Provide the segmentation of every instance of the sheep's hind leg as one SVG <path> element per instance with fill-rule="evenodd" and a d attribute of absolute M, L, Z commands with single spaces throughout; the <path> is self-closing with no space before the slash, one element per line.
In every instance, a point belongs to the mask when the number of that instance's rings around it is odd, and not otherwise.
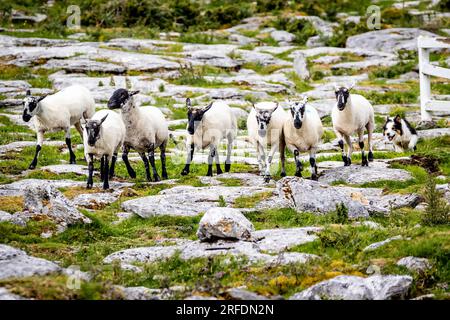
<path fill-rule="evenodd" d="M 75 164 L 76 162 L 76 157 L 72 149 L 71 140 L 71 138 L 70 127 L 66 129 L 65 141 L 69 150 L 70 156 L 70 164 Z"/>
<path fill-rule="evenodd" d="M 109 179 L 112 179 L 114 177 L 115 165 L 117 159 L 118 151 L 119 150 L 115 150 L 115 151 L 112 156 L 110 169 L 109 170 Z"/>
<path fill-rule="evenodd" d="M 311 180 L 317 181 L 318 179 L 318 171 L 316 161 L 316 148 L 311 148 L 310 153 L 310 157 L 309 159 L 311 171 Z"/>
<path fill-rule="evenodd" d="M 161 154 L 160 154 L 162 170 L 162 178 L 164 179 L 168 179 L 168 176 L 166 166 L 166 143 L 163 143 L 160 147 Z"/>
<path fill-rule="evenodd" d="M 342 155 L 342 159 L 344 163 L 344 166 L 347 166 L 351 164 L 348 164 L 348 159 L 346 153 L 345 155 L 344 142 L 344 138 L 342 134 L 339 132 L 337 131 L 335 132 L 339 140 L 338 141 L 339 146 L 341 150 Z"/>
<path fill-rule="evenodd" d="M 151 177 L 150 172 L 149 160 L 148 160 L 146 155 L 145 152 L 139 152 L 139 154 L 141 158 L 144 163 L 145 168 L 146 176 L 147 181 L 151 182 L 152 181 Z"/>
<path fill-rule="evenodd" d="M 368 151 L 369 149 L 368 156 L 368 160 L 369 162 L 373 162 L 374 160 L 373 149 L 372 136 L 373 132 L 373 128 L 374 126 L 372 122 L 369 122 L 366 127 L 366 128 L 368 131 Z"/>
<path fill-rule="evenodd" d="M 264 176 L 264 180 L 267 184 L 270 181 L 271 177 L 270 171 L 271 165 L 273 159 L 274 153 L 275 155 L 276 150 L 279 150 L 279 146 L 278 144 L 274 144 L 272 145 L 267 158 L 265 172 Z"/>
<path fill-rule="evenodd" d="M 210 146 L 210 151 L 208 155 L 208 170 L 206 176 L 212 176 L 213 174 L 212 169 L 212 165 L 213 159 L 215 156 L 216 151 L 216 147 L 213 145 Z"/>
<path fill-rule="evenodd" d="M 153 180 L 156 182 L 161 181 L 161 179 L 158 174 L 157 171 L 155 163 L 155 155 L 154 157 L 155 149 L 154 145 L 153 143 L 150 147 L 149 152 L 149 158 L 150 164 L 152 168 L 153 174 Z"/>
<path fill-rule="evenodd" d="M 104 178 L 105 174 L 105 164 L 103 155 L 100 159 L 100 178 L 102 182 L 104 181 L 105 177 Z"/>
<path fill-rule="evenodd" d="M 184 168 L 181 173 L 181 175 L 185 175 L 189 174 L 190 170 L 190 165 L 193 158 L 195 147 L 194 143 L 192 143 L 189 145 L 189 149 L 187 153 L 187 160 Z"/>
<path fill-rule="evenodd" d="M 37 143 L 36 148 L 35 155 L 29 167 L 30 170 L 35 169 L 38 161 L 38 157 L 42 148 L 44 136 L 44 132 L 42 131 L 38 131 L 37 134 Z"/>
<path fill-rule="evenodd" d="M 296 148 L 296 150 L 294 150 L 294 158 L 296 166 L 296 169 L 295 176 L 300 177 L 302 177 L 302 173 L 303 167 L 301 162 L 299 158 L 299 152 Z"/>
<path fill-rule="evenodd" d="M 350 136 L 346 135 L 344 135 L 344 138 L 346 143 L 348 147 L 347 158 L 347 162 L 346 166 L 350 166 L 351 164 L 351 160 L 353 149 L 352 142 Z"/>
<path fill-rule="evenodd" d="M 94 168 L 93 159 L 93 155 L 91 154 L 89 154 L 87 158 L 88 166 L 88 175 L 87 184 L 87 188 L 90 189 L 93 187 L 93 174 Z"/>
<path fill-rule="evenodd" d="M 217 175 L 222 174 L 223 172 L 220 165 L 219 153 L 218 148 L 216 148 L 215 155 L 215 159 Z"/>
<path fill-rule="evenodd" d="M 231 161 L 232 145 L 233 141 L 232 136 L 229 135 L 227 138 L 227 154 L 225 164 L 225 172 L 229 172 L 231 168 Z"/>
<path fill-rule="evenodd" d="M 368 166 L 368 160 L 365 154 L 364 145 L 364 133 L 363 131 L 358 133 L 359 146 L 361 149 L 361 156 L 362 160 L 361 165 L 364 166 Z"/>
<path fill-rule="evenodd" d="M 105 190 L 109 189 L 109 179 L 108 175 L 109 167 L 109 162 L 108 155 L 105 155 L 103 156 L 104 160 L 104 167 L 103 174 L 104 178 L 103 183 L 103 189 Z"/>
<path fill-rule="evenodd" d="M 281 164 L 281 171 L 280 175 L 281 177 L 285 177 L 286 176 L 285 163 L 285 152 L 286 144 L 283 138 L 282 138 L 280 142 L 280 148 L 279 148 Z"/>
<path fill-rule="evenodd" d="M 122 159 L 126 165 L 127 171 L 131 178 L 136 178 L 136 173 L 131 166 L 128 158 L 129 148 L 128 146 L 124 146 L 122 149 Z"/>

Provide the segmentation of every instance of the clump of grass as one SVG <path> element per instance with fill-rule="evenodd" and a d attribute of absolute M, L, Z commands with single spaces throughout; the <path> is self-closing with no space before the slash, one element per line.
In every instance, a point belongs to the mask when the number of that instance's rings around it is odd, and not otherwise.
<path fill-rule="evenodd" d="M 344 224 L 348 223 L 349 219 L 348 214 L 348 208 L 342 203 L 336 205 L 336 210 L 333 216 L 332 217 L 333 222 L 335 223 Z"/>
<path fill-rule="evenodd" d="M 422 216 L 422 223 L 429 226 L 438 225 L 445 225 L 450 224 L 450 207 L 443 198 L 442 193 L 436 189 L 436 182 L 432 176 L 428 176 L 423 193 L 423 196 L 427 205 L 426 209 Z"/>
<path fill-rule="evenodd" d="M 287 74 L 288 78 L 292 81 L 294 82 L 296 91 L 300 93 L 303 92 L 308 91 L 313 89 L 313 88 L 307 81 L 303 80 L 294 72 L 289 72 L 291 73 Z"/>
<path fill-rule="evenodd" d="M 273 194 L 273 192 L 263 192 L 250 196 L 243 196 L 235 199 L 233 207 L 238 208 L 251 208 L 255 206 L 258 203 L 266 199 L 270 198 Z"/>
<path fill-rule="evenodd" d="M 22 196 L 1 196 L 0 199 L 0 210 L 5 211 L 10 213 L 14 213 L 23 210 L 23 202 L 24 200 Z"/>

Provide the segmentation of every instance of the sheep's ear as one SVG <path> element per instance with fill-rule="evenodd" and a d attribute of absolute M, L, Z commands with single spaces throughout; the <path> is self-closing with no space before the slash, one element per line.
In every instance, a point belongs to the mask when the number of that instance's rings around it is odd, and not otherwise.
<path fill-rule="evenodd" d="M 102 124 L 106 119 L 108 116 L 108 114 L 106 114 L 100 121 L 100 125 L 102 125 Z"/>
<path fill-rule="evenodd" d="M 349 91 L 354 87 L 355 83 L 355 81 L 353 81 L 349 87 L 348 89 Z"/>
<path fill-rule="evenodd" d="M 279 104 L 280 103 L 276 102 L 276 106 L 275 107 L 271 112 L 271 114 L 276 111 L 279 106 Z"/>
<path fill-rule="evenodd" d="M 395 118 L 394 117 L 394 122 L 399 123 L 401 122 L 401 116 L 397 114 Z"/>
<path fill-rule="evenodd" d="M 131 91 L 129 92 L 129 96 L 133 96 L 139 93 L 141 91 L 137 90 L 135 91 Z"/>
<path fill-rule="evenodd" d="M 252 102 L 252 108 L 256 110 L 255 104 Z"/>
<path fill-rule="evenodd" d="M 47 96 L 48 95 L 44 95 L 42 96 L 37 99 L 37 102 L 39 102 L 46 98 Z"/>
<path fill-rule="evenodd" d="M 305 95 L 304 94 L 302 103 L 305 104 L 306 104 L 308 100 L 308 96 Z"/>
<path fill-rule="evenodd" d="M 186 105 L 189 110 L 192 106 L 191 101 L 191 100 L 192 99 L 188 98 L 186 100 Z"/>
<path fill-rule="evenodd" d="M 212 102 L 201 111 L 204 113 L 205 113 L 212 107 L 213 103 L 214 102 Z"/>

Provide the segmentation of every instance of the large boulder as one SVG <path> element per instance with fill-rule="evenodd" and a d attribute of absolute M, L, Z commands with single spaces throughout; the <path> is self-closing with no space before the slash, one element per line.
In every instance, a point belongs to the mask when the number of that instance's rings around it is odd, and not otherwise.
<path fill-rule="evenodd" d="M 380 166 L 379 167 L 371 165 L 370 167 L 363 167 L 358 165 L 346 166 L 341 166 L 333 169 L 324 171 L 321 175 L 318 181 L 329 184 L 336 182 L 341 182 L 351 184 L 361 184 L 383 180 L 387 180 L 404 181 L 412 179 L 411 175 L 407 170 L 387 168 Z"/>
<path fill-rule="evenodd" d="M 437 37 L 437 35 L 427 31 L 416 28 L 391 28 L 388 29 L 372 31 L 348 37 L 346 43 L 346 48 L 363 48 L 366 50 L 370 50 L 388 52 L 396 52 L 402 49 L 409 50 L 417 50 L 417 39 L 419 35 L 433 37 Z"/>
<path fill-rule="evenodd" d="M 310 75 L 307 65 L 306 57 L 302 54 L 301 55 L 300 53 L 295 56 L 293 64 L 295 73 L 302 79 L 305 80 L 309 79 Z"/>
<path fill-rule="evenodd" d="M 290 300 L 320 300 L 324 299 L 339 300 L 386 300 L 404 298 L 407 294 L 412 282 L 412 277 L 408 276 L 392 275 L 376 275 L 366 278 L 355 276 L 342 275 L 331 279 L 323 281 L 303 291 L 292 296 Z"/>
<path fill-rule="evenodd" d="M 54 186 L 42 184 L 43 185 L 33 185 L 25 189 L 24 194 L 24 212 L 20 214 L 26 220 L 36 216 L 45 216 L 56 224 L 58 233 L 64 231 L 68 226 L 80 223 L 90 223 L 91 220 L 78 211 L 72 201 L 69 200 L 58 190 Z"/>
<path fill-rule="evenodd" d="M 43 259 L 29 256 L 23 251 L 4 244 L 0 244 L 0 280 L 6 279 L 27 277 L 39 275 L 40 276 L 54 273 L 58 273 L 62 271 L 62 268 L 50 261 Z"/>
<path fill-rule="evenodd" d="M 202 241 L 211 241 L 219 238 L 224 239 L 251 240 L 252 236 L 252 232 L 254 231 L 254 226 L 239 210 L 232 208 L 227 208 L 220 207 L 209 209 L 204 215 L 200 221 L 197 233 L 198 238 Z"/>

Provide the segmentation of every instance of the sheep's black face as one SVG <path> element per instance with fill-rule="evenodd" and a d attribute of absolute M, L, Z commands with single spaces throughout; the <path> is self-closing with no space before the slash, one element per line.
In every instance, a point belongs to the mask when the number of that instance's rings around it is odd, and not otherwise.
<path fill-rule="evenodd" d="M 335 91 L 335 94 L 337 102 L 337 106 L 340 111 L 343 111 L 346 105 L 350 94 L 349 93 L 349 89 L 345 88 L 346 87 L 341 87 Z"/>
<path fill-rule="evenodd" d="M 97 141 L 100 137 L 101 126 L 107 117 L 107 115 L 100 120 L 87 120 L 87 122 L 85 128 L 88 137 L 87 141 L 89 146 L 93 147 Z"/>
<path fill-rule="evenodd" d="M 198 126 L 202 120 L 205 113 L 211 108 L 213 103 L 211 103 L 207 106 L 203 108 L 193 108 L 191 104 L 189 97 L 186 102 L 188 109 L 187 115 L 188 117 L 188 125 L 187 129 L 189 134 L 193 135 L 198 127 Z"/>
<path fill-rule="evenodd" d="M 267 128 L 270 122 L 272 114 L 274 110 L 266 110 L 268 109 L 258 110 L 257 108 L 256 113 L 256 118 L 258 126 L 258 133 L 261 137 L 265 137 L 267 133 Z"/>
<path fill-rule="evenodd" d="M 130 91 L 120 88 L 122 89 L 117 89 L 110 98 L 107 105 L 109 109 L 122 109 L 128 102 L 132 96 L 140 92 L 138 91 Z"/>
<path fill-rule="evenodd" d="M 22 117 L 23 121 L 28 122 L 30 121 L 33 116 L 37 114 L 38 110 L 38 106 L 39 102 L 45 98 L 47 96 L 37 97 L 32 97 L 30 91 L 27 91 L 26 96 L 23 101 L 24 108 Z"/>
<path fill-rule="evenodd" d="M 305 114 L 306 104 L 301 102 L 295 102 L 291 104 L 290 108 L 292 117 L 293 117 L 294 123 L 294 127 L 299 130 L 302 126 L 304 119 Z"/>
<path fill-rule="evenodd" d="M 401 121 L 401 117 L 397 115 L 393 120 L 388 117 L 383 127 L 383 135 L 390 141 L 392 141 L 396 136 L 397 135 L 403 135 L 403 129 Z"/>

